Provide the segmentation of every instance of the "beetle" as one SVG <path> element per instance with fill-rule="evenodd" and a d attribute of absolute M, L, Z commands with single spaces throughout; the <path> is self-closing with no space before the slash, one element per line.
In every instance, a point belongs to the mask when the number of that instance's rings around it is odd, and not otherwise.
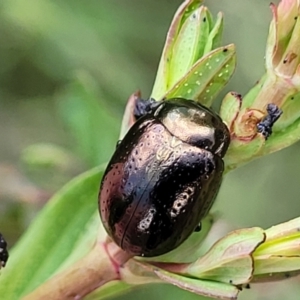
<path fill-rule="evenodd" d="M 6 264 L 9 257 L 9 255 L 7 249 L 7 243 L 4 238 L 2 234 L 0 232 L 0 270 L 1 268 L 1 267 L 5 267 Z"/>
<path fill-rule="evenodd" d="M 199 222 L 206 216 L 214 201 L 221 183 L 224 166 L 223 159 L 230 142 L 230 135 L 227 127 L 219 116 L 208 108 L 194 101 L 181 98 L 176 98 L 154 103 L 150 101 L 143 113 L 138 110 L 137 119 L 124 138 L 118 145 L 107 167 L 102 180 L 99 195 L 99 209 L 102 222 L 107 232 L 117 245 L 131 255 L 149 257 L 161 255 L 174 249 L 187 239 L 194 230 L 198 228 Z"/>
<path fill-rule="evenodd" d="M 257 131 L 263 135 L 266 141 L 271 135 L 272 133 L 272 126 L 273 128 L 275 122 L 279 119 L 283 112 L 278 106 L 272 103 L 269 103 L 267 106 L 266 110 L 267 112 L 266 116 L 257 124 Z"/>

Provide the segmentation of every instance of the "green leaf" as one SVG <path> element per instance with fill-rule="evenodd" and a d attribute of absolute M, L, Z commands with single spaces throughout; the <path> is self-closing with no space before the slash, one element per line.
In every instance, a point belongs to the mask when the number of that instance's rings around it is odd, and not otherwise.
<path fill-rule="evenodd" d="M 122 296 L 123 298 L 125 294 L 135 289 L 137 287 L 126 283 L 119 280 L 115 280 L 108 283 L 91 293 L 85 297 L 85 300 L 99 300 L 110 299 L 113 297 Z"/>
<path fill-rule="evenodd" d="M 180 6 L 176 12 L 171 24 L 169 28 L 166 40 L 159 65 L 153 89 L 151 93 L 151 97 L 157 100 L 161 100 L 166 92 L 169 88 L 169 76 L 171 76 L 170 69 L 171 62 L 173 54 L 173 48 L 177 38 L 178 33 L 185 22 L 195 10 L 199 8 L 202 1 L 200 0 L 187 0 Z"/>
<path fill-rule="evenodd" d="M 168 99 L 176 97 L 180 97 L 195 100 L 206 106 L 211 106 L 213 100 L 228 82 L 234 71 L 236 58 L 234 45 L 229 45 L 217 49 L 202 57 L 199 61 L 195 63 L 188 73 L 180 80 L 176 83 L 172 89 L 166 93 L 165 98 Z"/>
<path fill-rule="evenodd" d="M 282 106 L 281 109 L 282 109 L 284 113 L 280 116 L 279 120 L 274 124 L 273 131 L 275 133 L 281 130 L 283 130 L 295 122 L 300 118 L 300 93 L 295 93 L 297 94 L 291 94 L 289 97 Z"/>
<path fill-rule="evenodd" d="M 223 31 L 223 15 L 220 11 L 220 13 L 218 13 L 217 19 L 214 25 L 210 32 L 206 42 L 206 46 L 204 52 L 204 54 L 206 54 L 214 49 L 215 49 L 221 46 L 221 42 Z"/>
<path fill-rule="evenodd" d="M 260 228 L 253 228 L 237 230 L 232 232 L 214 244 L 207 254 L 200 258 L 195 262 L 189 265 L 184 272 L 188 276 L 196 278 L 209 280 L 237 285 L 248 283 L 252 279 L 254 261 L 253 260 L 252 254 L 257 247 L 265 240 L 265 232 Z"/>
<path fill-rule="evenodd" d="M 172 49 L 172 55 L 167 85 L 167 88 L 172 87 L 181 77 L 185 75 L 190 68 L 199 58 L 203 56 L 204 51 L 210 28 L 207 19 L 207 7 L 202 6 L 194 11 L 185 22 L 181 28 L 176 38 L 174 45 Z"/>
<path fill-rule="evenodd" d="M 104 101 L 101 101 L 104 97 L 100 90 L 96 86 L 96 84 L 92 78 L 87 74 L 81 71 L 61 96 L 58 103 L 61 114 L 66 123 L 69 127 L 77 143 L 77 151 L 92 167 L 108 160 L 115 146 L 118 136 L 120 125 L 118 119 L 114 117 L 109 109 L 105 106 Z"/>
<path fill-rule="evenodd" d="M 25 172 L 27 178 L 35 183 L 40 187 L 54 192 L 70 180 L 75 176 L 83 172 L 86 168 L 85 164 L 76 156 L 71 152 L 57 145 L 48 143 L 39 143 L 37 144 L 33 144 L 27 147 L 22 151 L 20 159 L 22 164 L 22 171 Z"/>
<path fill-rule="evenodd" d="M 289 221 L 273 226 L 265 231 L 266 235 L 266 241 L 257 248 L 254 253 L 254 260 L 255 264 L 254 275 L 254 279 L 259 282 L 264 281 L 268 281 L 276 279 L 283 279 L 300 273 L 300 233 L 299 231 L 300 219 L 299 217 Z"/>
<path fill-rule="evenodd" d="M 284 238 L 294 236 L 300 236 L 299 228 L 300 226 L 300 217 L 293 219 L 283 223 L 273 226 L 269 228 L 265 231 L 267 236 L 267 242 L 277 240 L 280 238 Z M 264 245 L 262 245 L 256 250 L 260 250 L 264 248 Z"/>
<path fill-rule="evenodd" d="M 226 62 L 223 73 L 217 66 L 222 56 L 216 57 L 216 61 L 210 59 L 215 53 L 211 51 L 220 46 L 223 29 L 223 18 L 220 12 L 215 23 L 211 14 L 206 6 L 200 6 L 201 1 L 193 0 L 187 0 L 178 9 L 174 17 L 168 33 L 159 66 L 151 97 L 158 100 L 165 98 L 183 97 L 198 100 L 205 105 L 209 106 L 216 95 L 225 85 L 233 73 L 235 66 L 235 55 L 231 61 Z M 208 77 L 208 85 L 204 79 L 204 88 L 199 90 L 199 82 L 203 81 L 201 73 Z M 229 55 L 234 45 L 229 45 L 228 49 L 224 47 L 222 50 L 229 50 Z M 201 65 L 203 54 L 208 54 L 204 63 Z M 215 75 L 214 81 L 209 80 Z M 204 92 L 203 96 L 197 91 Z M 196 84 L 194 88 L 189 84 Z M 191 75 L 196 75 L 193 79 Z M 193 94 L 193 89 L 197 90 Z"/>
<path fill-rule="evenodd" d="M 180 21 L 179 25 L 180 25 L 178 30 L 181 30 L 181 28 L 185 22 L 187 18 L 189 18 L 192 13 L 197 9 L 201 6 L 199 5 L 204 1 L 202 0 L 185 0 L 183 4 L 180 6 L 175 15 L 174 19 L 179 17 L 181 18 Z"/>
<path fill-rule="evenodd" d="M 224 98 L 221 105 L 220 112 L 219 114 L 225 124 L 226 124 L 229 129 L 232 127 L 235 120 L 238 115 L 241 106 L 241 102 L 242 102 L 241 96 L 234 92 L 229 92 Z"/>
<path fill-rule="evenodd" d="M 21 296 L 31 291 L 42 283 L 61 268 L 63 264 L 68 265 L 88 252 L 95 241 L 100 223 L 100 219 L 97 210 L 97 198 L 100 180 L 103 172 L 103 166 L 91 170 L 75 178 L 59 191 L 46 205 L 11 253 L 7 266 L 0 276 L 0 294 L 2 299 L 20 299 Z"/>
<path fill-rule="evenodd" d="M 295 275 L 300 273 L 300 256 L 291 256 L 273 255 L 262 257 L 257 257 L 255 260 L 254 272 L 255 280 L 258 281 L 273 281 L 276 279 L 284 279 Z"/>
<path fill-rule="evenodd" d="M 232 137 L 229 148 L 224 158 L 226 168 L 226 172 L 232 170 L 241 165 L 261 155 L 261 150 L 265 148 L 266 143 L 264 137 L 261 135 L 256 135 L 254 139 L 250 141 L 239 140 L 239 139 Z"/>
<path fill-rule="evenodd" d="M 299 141 L 300 123 L 300 117 L 299 119 L 283 130 L 275 132 L 271 136 L 265 144 L 263 148 L 261 148 L 261 150 L 259 154 L 261 156 L 283 149 Z"/>
<path fill-rule="evenodd" d="M 230 284 L 223 283 L 206 280 L 195 279 L 186 277 L 168 272 L 161 269 L 156 269 L 154 271 L 158 277 L 162 280 L 170 283 L 179 287 L 183 289 L 200 295 L 204 295 L 210 297 L 232 300 L 237 298 L 239 291 L 236 287 Z"/>

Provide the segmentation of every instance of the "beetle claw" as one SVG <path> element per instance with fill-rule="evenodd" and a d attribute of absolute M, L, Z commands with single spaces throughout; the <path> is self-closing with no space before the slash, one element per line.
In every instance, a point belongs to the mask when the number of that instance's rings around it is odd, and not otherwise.
<path fill-rule="evenodd" d="M 196 227 L 194 231 L 195 232 L 200 232 L 201 230 L 201 223 L 199 223 Z"/>

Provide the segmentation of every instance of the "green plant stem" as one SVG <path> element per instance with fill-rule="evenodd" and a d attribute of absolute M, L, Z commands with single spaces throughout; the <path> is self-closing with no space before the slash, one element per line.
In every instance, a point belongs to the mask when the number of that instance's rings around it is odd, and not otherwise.
<path fill-rule="evenodd" d="M 118 247 L 111 241 L 106 242 L 108 243 L 97 243 L 87 255 L 66 270 L 56 275 L 40 286 L 35 290 L 21 299 L 26 300 L 49 299 L 58 299 L 62 300 L 66 299 L 81 299 L 85 296 L 106 283 L 111 281 L 120 279 L 119 268 L 132 257 Z"/>

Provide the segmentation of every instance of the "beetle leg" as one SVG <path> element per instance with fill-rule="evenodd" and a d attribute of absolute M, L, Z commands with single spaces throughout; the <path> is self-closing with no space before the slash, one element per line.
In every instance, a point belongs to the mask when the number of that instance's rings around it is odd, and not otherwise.
<path fill-rule="evenodd" d="M 249 283 L 245 284 L 243 284 L 237 285 L 236 286 L 240 292 L 241 291 L 244 289 L 250 289 L 251 287 Z M 231 282 L 230 282 L 231 284 L 233 283 Z"/>
<path fill-rule="evenodd" d="M 152 98 L 145 100 L 137 97 L 134 110 L 134 117 L 137 119 L 149 113 L 160 104 L 160 101 L 156 101 L 156 100 Z"/>
<path fill-rule="evenodd" d="M 4 238 L 0 232 L 0 270 L 1 268 L 1 267 L 5 267 L 7 261 L 9 256 L 7 249 L 7 244 Z"/>
<path fill-rule="evenodd" d="M 118 148 L 122 141 L 123 140 L 118 140 L 116 144 L 116 150 Z"/>
<path fill-rule="evenodd" d="M 201 223 L 199 223 L 196 227 L 194 231 L 195 232 L 200 232 L 201 230 Z"/>

